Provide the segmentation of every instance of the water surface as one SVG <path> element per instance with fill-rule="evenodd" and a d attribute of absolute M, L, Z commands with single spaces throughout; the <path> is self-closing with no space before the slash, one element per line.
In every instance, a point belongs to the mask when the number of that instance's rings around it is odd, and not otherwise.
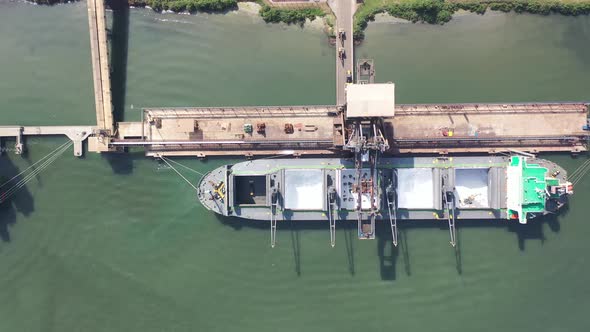
<path fill-rule="evenodd" d="M 589 323 L 590 287 L 587 282 L 590 269 L 585 257 L 590 247 L 586 203 L 590 197 L 590 178 L 578 186 L 569 208 L 559 218 L 518 228 L 496 220 L 459 228 L 460 259 L 449 246 L 446 226 L 433 223 L 420 227 L 402 225 L 402 248 L 392 250 L 386 224 L 375 241 L 357 241 L 354 228 L 338 227 L 336 248 L 330 249 L 327 224 L 279 225 L 277 248 L 270 250 L 268 223 L 221 220 L 202 209 L 190 187 L 170 170 L 140 154 L 104 157 L 93 153 L 76 160 L 69 151 L 0 210 L 0 330 L 5 331 L 370 331 L 396 330 L 411 331 L 582 331 Z M 146 10 L 131 10 L 127 65 L 125 98 L 120 99 L 126 120 L 137 120 L 142 106 L 328 104 L 335 100 L 333 52 L 320 30 L 261 24 L 259 17 L 242 14 L 181 16 L 155 14 Z M 590 17 L 500 15 L 459 17 L 445 26 L 375 24 L 368 27 L 366 42 L 358 48 L 357 55 L 375 58 L 378 81 L 396 81 L 398 102 L 433 102 L 590 100 Z M 0 107 L 3 124 L 90 124 L 94 123 L 89 46 L 85 4 L 47 7 L 0 1 Z M 65 139 L 30 139 L 26 158 L 7 153 L 0 161 L 0 173 L 13 174 L 42 157 Z M 235 160 L 182 161 L 202 172 Z M 549 157 L 572 171 L 583 160 L 553 154 Z"/>

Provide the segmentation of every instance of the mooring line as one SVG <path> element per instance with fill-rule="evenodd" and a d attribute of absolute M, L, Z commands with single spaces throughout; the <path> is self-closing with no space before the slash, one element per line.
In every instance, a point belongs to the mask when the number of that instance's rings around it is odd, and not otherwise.
<path fill-rule="evenodd" d="M 169 159 L 162 156 L 159 156 L 160 158 L 161 159 L 171 168 L 183 179 L 196 191 L 198 191 L 197 187 L 196 187 L 185 177 L 175 168 L 165 159 Z"/>

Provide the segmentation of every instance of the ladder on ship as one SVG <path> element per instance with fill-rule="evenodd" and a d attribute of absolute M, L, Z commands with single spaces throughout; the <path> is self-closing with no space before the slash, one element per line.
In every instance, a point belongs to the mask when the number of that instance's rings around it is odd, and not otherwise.
<path fill-rule="evenodd" d="M 276 238 L 277 222 L 278 200 L 278 193 L 277 189 L 274 187 L 272 188 L 271 199 L 271 209 L 270 213 L 271 229 L 271 248 L 274 248 L 276 244 Z"/>
<path fill-rule="evenodd" d="M 455 214 L 456 208 L 454 192 L 452 191 L 446 191 L 443 195 L 446 207 L 448 225 L 449 229 L 450 239 L 450 243 L 452 247 L 455 247 L 457 243 L 456 236 L 456 229 L 455 222 L 456 218 Z"/>
<path fill-rule="evenodd" d="M 331 247 L 335 247 L 335 242 L 336 220 L 336 213 L 335 211 L 337 210 L 336 205 L 336 192 L 335 190 L 332 186 L 328 191 L 327 197 L 328 205 L 328 215 L 330 223 L 330 235 Z"/>
<path fill-rule="evenodd" d="M 390 184 L 387 188 L 386 192 L 386 196 L 389 215 L 390 224 L 391 228 L 393 245 L 397 247 L 398 243 L 397 215 L 397 210 L 395 198 L 395 192 L 393 188 L 393 184 Z"/>

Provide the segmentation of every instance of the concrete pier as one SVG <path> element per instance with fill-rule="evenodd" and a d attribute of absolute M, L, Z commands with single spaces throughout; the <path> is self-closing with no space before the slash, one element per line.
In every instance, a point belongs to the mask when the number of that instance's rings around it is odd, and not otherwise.
<path fill-rule="evenodd" d="M 95 104 L 98 130 L 111 134 L 113 133 L 113 111 L 111 93 L 110 71 L 109 64 L 108 43 L 106 29 L 105 4 L 103 0 L 87 0 L 89 26 L 92 63 Z"/>
<path fill-rule="evenodd" d="M 280 154 L 290 150 L 294 154 L 311 154 L 318 155 L 327 154 L 331 155 L 337 152 L 333 148 L 344 144 L 343 120 L 342 115 L 335 106 L 290 106 L 286 107 L 232 107 L 149 109 L 143 109 L 143 123 L 123 122 L 118 125 L 118 137 L 112 140 L 110 147 L 127 146 L 145 146 L 147 155 L 185 155 L 192 156 Z"/>
<path fill-rule="evenodd" d="M 556 151 L 579 152 L 584 151 L 588 133 L 581 128 L 586 124 L 588 113 L 588 105 L 581 103 L 529 103 L 525 104 L 464 104 L 442 105 L 397 105 L 395 117 L 386 120 L 386 127 L 390 128 L 391 153 L 397 154 L 432 153 L 442 154 L 453 153 L 488 153 L 505 152 L 515 149 L 535 153 L 545 151 Z"/>
<path fill-rule="evenodd" d="M 331 155 L 343 153 L 342 148 L 348 130 L 345 115 L 337 105 L 332 106 L 172 108 L 166 109 L 143 109 L 143 122 L 123 122 L 118 125 L 118 136 L 109 144 L 110 148 L 128 146 L 145 146 L 147 155 L 201 156 L 225 155 L 263 155 L 288 153 L 298 155 Z M 389 154 L 407 154 L 490 153 L 505 152 L 515 149 L 532 152 L 553 151 L 584 152 L 587 133 L 582 130 L 587 118 L 587 103 L 532 103 L 527 104 L 437 104 L 396 105 L 393 117 L 383 118 L 387 138 L 390 143 Z M 258 131 L 258 125 L 264 125 L 264 131 Z M 286 130 L 287 125 L 292 125 L 293 131 Z"/>
<path fill-rule="evenodd" d="M 96 131 L 94 126 L 0 126 L 0 138 L 16 138 L 15 149 L 16 154 L 21 154 L 24 149 L 23 136 L 47 136 L 66 135 L 74 144 L 74 155 L 79 157 L 83 155 L 83 141 Z"/>

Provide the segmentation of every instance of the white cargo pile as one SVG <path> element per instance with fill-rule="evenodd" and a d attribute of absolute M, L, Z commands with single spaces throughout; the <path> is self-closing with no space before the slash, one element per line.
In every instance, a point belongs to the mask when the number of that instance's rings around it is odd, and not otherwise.
<path fill-rule="evenodd" d="M 489 189 L 488 180 L 488 168 L 475 168 L 473 169 L 456 169 L 455 174 L 455 184 L 457 204 L 459 208 L 488 208 L 489 204 L 488 193 Z"/>
<path fill-rule="evenodd" d="M 397 170 L 398 185 L 397 189 L 398 201 L 398 207 L 404 209 L 434 209 L 434 203 L 433 172 L 431 168 L 401 168 Z"/>
<path fill-rule="evenodd" d="M 285 171 L 285 188 L 284 205 L 286 209 L 299 210 L 323 210 L 324 192 L 323 172 L 319 169 L 307 169 L 303 170 L 289 169 Z"/>

